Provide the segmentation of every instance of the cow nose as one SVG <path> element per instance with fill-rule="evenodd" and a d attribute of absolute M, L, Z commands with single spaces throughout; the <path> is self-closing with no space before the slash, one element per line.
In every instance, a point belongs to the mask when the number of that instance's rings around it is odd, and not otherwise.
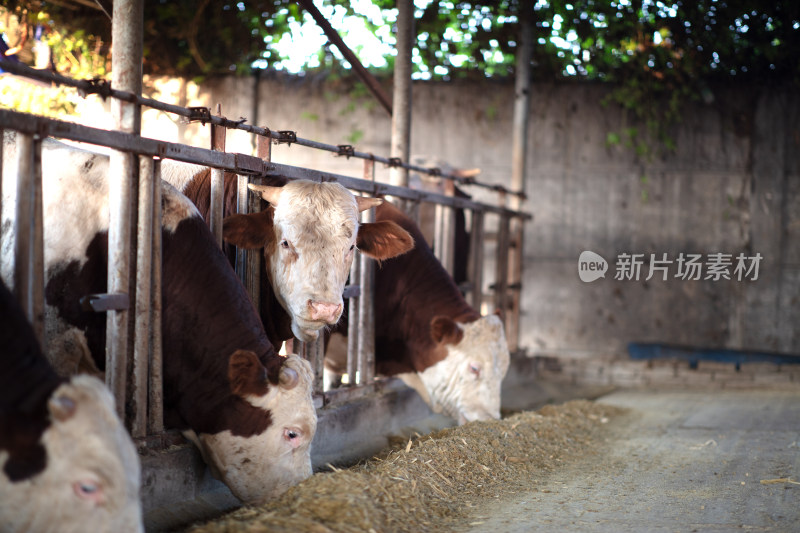
<path fill-rule="evenodd" d="M 335 323 L 339 316 L 342 309 L 342 304 L 315 301 L 309 300 L 310 316 L 312 320 L 321 320 L 327 323 Z"/>

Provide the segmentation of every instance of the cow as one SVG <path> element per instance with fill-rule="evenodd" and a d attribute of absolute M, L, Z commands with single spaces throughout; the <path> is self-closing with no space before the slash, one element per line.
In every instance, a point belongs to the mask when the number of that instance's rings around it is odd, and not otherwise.
<path fill-rule="evenodd" d="M 498 315 L 481 316 L 466 301 L 453 280 L 433 254 L 416 223 L 388 201 L 376 209 L 376 221 L 393 221 L 410 233 L 416 242 L 414 249 L 404 255 L 381 262 L 375 273 L 375 347 L 376 373 L 388 376 L 397 376 L 416 390 L 435 412 L 441 412 L 463 423 L 500 417 L 500 395 L 501 383 L 508 369 L 510 358 L 501 319 Z M 344 374 L 346 360 L 341 351 L 330 350 L 326 353 L 325 366 L 330 372 Z M 347 321 L 343 318 L 333 331 L 347 335 Z"/>
<path fill-rule="evenodd" d="M 0 532 L 35 532 L 143 532 L 140 498 L 140 464 L 133 442 L 116 415 L 113 397 L 103 383 L 93 376 L 79 375 L 66 379 L 58 376 L 42 352 L 33 330 L 12 293 L 0 279 L 0 428 Z"/>
<path fill-rule="evenodd" d="M 318 183 L 305 180 L 288 181 L 282 178 L 263 178 L 269 183 L 249 186 L 262 197 L 262 212 L 244 215 L 236 213 L 237 180 L 234 174 L 224 173 L 224 239 L 229 246 L 234 245 L 244 249 L 263 249 L 262 276 L 270 280 L 261 286 L 262 318 L 269 337 L 276 347 L 293 336 L 305 342 L 316 340 L 321 329 L 335 325 L 343 312 L 342 294 L 356 250 L 374 259 L 383 260 L 406 252 L 413 247 L 413 240 L 407 232 L 392 222 L 358 223 L 358 213 L 381 204 L 381 199 L 355 196 L 338 183 Z M 165 166 L 162 175 L 195 203 L 204 217 L 208 218 L 210 210 L 210 172 L 207 168 L 175 162 Z M 233 261 L 233 250 L 231 246 L 227 250 L 229 260 Z"/>
<path fill-rule="evenodd" d="M 242 285 L 193 204 L 173 187 L 162 181 L 162 325 L 164 401 L 164 420 L 167 427 L 178 429 L 198 447 L 210 470 L 244 503 L 259 503 L 275 496 L 311 475 L 310 447 L 316 428 L 316 415 L 311 396 L 312 372 L 309 363 L 294 354 L 284 358 L 276 353 Z M 101 371 L 104 365 L 105 316 L 84 311 L 78 300 L 86 294 L 106 292 L 108 244 L 108 157 L 48 140 L 44 143 L 42 156 L 45 251 L 46 334 L 54 357 L 75 362 L 89 357 Z M 14 143 L 4 144 L 4 218 L 15 211 L 7 207 L 15 193 Z M 8 263 L 13 251 L 14 230 L 10 220 L 4 220 L 2 249 L 3 271 L 9 271 Z"/>

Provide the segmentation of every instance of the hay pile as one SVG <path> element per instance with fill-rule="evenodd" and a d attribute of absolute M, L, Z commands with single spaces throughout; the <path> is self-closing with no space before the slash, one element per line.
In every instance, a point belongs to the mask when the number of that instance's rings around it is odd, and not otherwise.
<path fill-rule="evenodd" d="M 471 423 L 399 443 L 379 456 L 350 468 L 316 474 L 265 506 L 242 508 L 214 521 L 190 529 L 191 533 L 284 531 L 313 533 L 411 532 L 438 531 L 466 517 L 472 507 L 502 494 L 535 488 L 538 479 L 570 457 L 590 452 L 603 424 L 620 413 L 619 409 L 578 400 L 559 406 L 546 406 L 536 412 L 524 412 L 499 421 Z"/>

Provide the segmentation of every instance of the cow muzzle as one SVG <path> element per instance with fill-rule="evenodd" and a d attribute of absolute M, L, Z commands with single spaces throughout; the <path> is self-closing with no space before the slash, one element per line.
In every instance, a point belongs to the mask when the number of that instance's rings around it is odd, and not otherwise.
<path fill-rule="evenodd" d="M 323 322 L 329 325 L 333 325 L 337 323 L 341 315 L 343 308 L 342 303 L 333 303 L 320 301 L 316 301 L 309 299 L 307 304 L 310 320 Z"/>

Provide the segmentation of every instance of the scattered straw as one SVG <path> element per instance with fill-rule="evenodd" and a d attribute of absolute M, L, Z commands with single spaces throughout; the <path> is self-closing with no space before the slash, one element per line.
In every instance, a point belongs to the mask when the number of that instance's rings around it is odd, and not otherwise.
<path fill-rule="evenodd" d="M 380 532 L 414 532 L 439 531 L 466 517 L 470 508 L 496 494 L 500 487 L 507 491 L 528 490 L 542 474 L 552 471 L 570 457 L 587 453 L 608 418 L 621 414 L 619 409 L 580 400 L 557 406 L 545 406 L 537 412 L 523 412 L 499 421 L 476 422 L 402 442 L 370 460 L 349 468 L 319 473 L 288 491 L 281 497 L 261 507 L 246 507 L 189 530 L 193 533 L 258 532 L 360 533 L 372 530 Z"/>

